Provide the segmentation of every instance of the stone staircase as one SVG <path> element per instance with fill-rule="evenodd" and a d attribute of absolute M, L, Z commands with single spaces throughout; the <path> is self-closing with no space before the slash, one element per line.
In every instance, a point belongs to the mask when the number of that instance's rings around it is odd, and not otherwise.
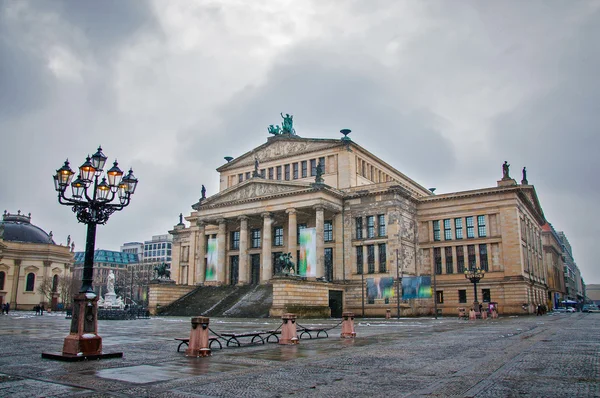
<path fill-rule="evenodd" d="M 249 285 L 245 286 L 200 286 L 171 304 L 162 307 L 157 311 L 158 315 L 165 316 L 196 316 L 225 317 L 242 317 L 255 318 L 268 317 L 272 304 L 273 290 L 272 285 Z"/>

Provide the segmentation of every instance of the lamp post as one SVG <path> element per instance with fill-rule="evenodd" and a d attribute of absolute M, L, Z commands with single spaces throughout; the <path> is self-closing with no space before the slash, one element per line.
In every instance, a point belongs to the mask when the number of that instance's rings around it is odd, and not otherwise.
<path fill-rule="evenodd" d="M 117 161 L 113 162 L 113 167 L 106 171 L 104 176 L 102 176 L 107 158 L 99 147 L 96 153 L 90 157 L 79 167 L 79 174 L 76 179 L 72 181 L 75 172 L 70 169 L 68 159 L 54 176 L 55 189 L 58 193 L 58 202 L 63 205 L 71 207 L 79 222 L 87 224 L 87 233 L 81 289 L 74 297 L 74 302 L 70 333 L 64 340 L 62 355 L 42 354 L 44 358 L 71 360 L 75 357 L 82 359 L 87 359 L 107 357 L 121 357 L 122 353 L 102 354 L 102 339 L 97 333 L 97 303 L 98 299 L 93 289 L 93 266 L 96 230 L 97 224 L 105 224 L 113 213 L 121 210 L 130 204 L 131 197 L 134 193 L 138 182 L 131 169 L 126 175 L 119 169 Z M 67 189 L 71 185 L 72 193 L 68 198 Z"/>
<path fill-rule="evenodd" d="M 473 267 L 464 271 L 465 278 L 469 280 L 474 286 L 474 300 L 473 309 L 478 312 L 478 307 L 477 290 L 476 286 L 479 281 L 485 277 L 485 271 L 480 268 Z"/>

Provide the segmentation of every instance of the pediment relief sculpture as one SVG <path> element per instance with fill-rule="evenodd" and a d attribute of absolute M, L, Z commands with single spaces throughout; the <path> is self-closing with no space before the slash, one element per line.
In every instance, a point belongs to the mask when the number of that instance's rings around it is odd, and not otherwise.
<path fill-rule="evenodd" d="M 290 186 L 275 184 L 268 184 L 252 183 L 228 193 L 206 204 L 211 205 L 236 201 L 262 197 L 267 196 L 294 191 L 304 188 L 300 187 Z"/>
<path fill-rule="evenodd" d="M 332 146 L 333 142 L 319 142 L 299 140 L 290 140 L 288 141 L 284 141 L 274 142 L 262 148 L 255 151 L 251 154 L 247 154 L 244 158 L 240 159 L 235 165 L 235 167 L 239 167 L 252 165 L 256 157 L 260 163 L 273 159 L 290 156 L 296 154 L 320 150 Z"/>

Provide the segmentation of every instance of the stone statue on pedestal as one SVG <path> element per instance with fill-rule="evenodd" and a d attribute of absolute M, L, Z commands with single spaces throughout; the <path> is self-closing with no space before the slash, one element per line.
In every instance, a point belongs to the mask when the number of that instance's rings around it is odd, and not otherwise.
<path fill-rule="evenodd" d="M 507 161 L 505 161 L 502 167 L 503 173 L 503 180 L 509 179 L 511 178 L 509 175 L 509 170 L 510 164 L 507 163 Z"/>

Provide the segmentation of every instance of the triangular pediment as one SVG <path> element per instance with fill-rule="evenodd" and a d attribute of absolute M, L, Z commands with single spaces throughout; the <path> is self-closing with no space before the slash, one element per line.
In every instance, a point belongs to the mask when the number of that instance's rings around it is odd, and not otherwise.
<path fill-rule="evenodd" d="M 531 188 L 521 188 L 521 192 L 523 196 L 529 203 L 532 209 L 534 209 L 537 214 L 540 218 L 540 222 L 545 221 L 545 217 L 540 203 L 535 190 L 532 186 Z"/>
<path fill-rule="evenodd" d="M 265 180 L 257 177 L 226 190 L 199 203 L 200 206 L 210 206 L 228 203 L 266 198 L 278 195 L 304 191 L 311 188 L 311 184 L 295 182 L 294 183 L 269 180 Z"/>
<path fill-rule="evenodd" d="M 231 169 L 241 167 L 246 167 L 255 163 L 255 159 L 258 159 L 259 163 L 278 159 L 317 151 L 337 146 L 342 145 L 342 141 L 334 139 L 321 139 L 303 138 L 290 135 L 285 136 L 277 136 L 269 138 L 266 143 L 246 153 L 217 169 L 220 172 Z"/>

